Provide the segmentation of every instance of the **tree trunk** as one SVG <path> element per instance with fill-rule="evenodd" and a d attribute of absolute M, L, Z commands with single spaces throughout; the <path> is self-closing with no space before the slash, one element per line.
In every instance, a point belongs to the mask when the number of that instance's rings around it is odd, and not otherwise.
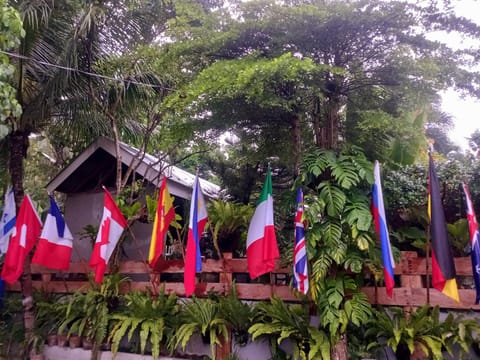
<path fill-rule="evenodd" d="M 293 117 L 292 125 L 292 129 L 294 145 L 294 170 L 293 168 L 294 178 L 295 178 L 299 175 L 300 171 L 301 151 L 302 147 L 301 138 L 301 134 L 300 115 Z"/>
<path fill-rule="evenodd" d="M 332 349 L 331 352 L 331 360 L 348 360 L 347 340 L 347 336 L 346 333 L 342 333 L 338 341 Z"/>
<path fill-rule="evenodd" d="M 323 125 L 320 130 L 320 148 L 331 149 L 336 149 L 338 146 L 339 136 L 340 114 L 340 109 L 341 107 L 340 100 L 336 98 L 328 98 L 324 104 L 325 111 Z"/>
<path fill-rule="evenodd" d="M 9 157 L 9 168 L 12 186 L 14 191 L 17 213 L 24 196 L 24 189 L 23 185 L 24 177 L 23 161 L 26 157 L 29 144 L 28 131 L 14 131 L 9 137 L 9 148 L 10 152 Z M 33 301 L 32 296 L 33 292 L 30 265 L 30 255 L 25 260 L 23 273 L 20 280 L 23 298 L 25 335 L 27 342 L 33 334 L 34 324 Z"/>

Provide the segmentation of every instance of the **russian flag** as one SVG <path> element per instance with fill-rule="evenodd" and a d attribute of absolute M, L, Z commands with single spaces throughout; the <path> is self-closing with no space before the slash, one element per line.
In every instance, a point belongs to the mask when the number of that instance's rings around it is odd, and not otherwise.
<path fill-rule="evenodd" d="M 197 173 L 193 186 L 193 190 L 191 199 L 188 235 L 185 259 L 184 279 L 185 295 L 187 297 L 194 293 L 195 287 L 195 274 L 202 271 L 201 255 L 200 250 L 200 239 L 208 219 L 205 201 L 200 187 L 198 175 Z"/>
<path fill-rule="evenodd" d="M 386 220 L 380 174 L 380 166 L 378 161 L 375 161 L 374 172 L 374 182 L 372 192 L 373 195 L 372 210 L 377 235 L 380 241 L 384 271 L 384 279 L 388 296 L 392 298 L 394 285 L 394 272 L 395 264 L 392 252 Z"/>
<path fill-rule="evenodd" d="M 467 183 L 463 183 L 463 187 L 466 198 L 467 213 L 467 217 L 469 226 L 470 237 L 471 243 L 471 251 L 472 271 L 475 284 L 476 288 L 476 299 L 475 304 L 479 304 L 480 300 L 480 234 L 469 190 Z"/>
<path fill-rule="evenodd" d="M 32 263 L 44 266 L 49 268 L 61 270 L 68 270 L 72 251 L 73 241 L 73 237 L 53 197 L 49 195 L 50 202 L 50 206 L 39 241 L 32 259 Z"/>

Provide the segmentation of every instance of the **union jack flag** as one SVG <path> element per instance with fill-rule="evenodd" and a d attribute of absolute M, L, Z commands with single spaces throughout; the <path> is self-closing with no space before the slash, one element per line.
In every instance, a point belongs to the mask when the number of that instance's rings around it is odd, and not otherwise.
<path fill-rule="evenodd" d="M 472 268 L 473 276 L 476 287 L 476 297 L 475 304 L 479 304 L 480 300 L 480 234 L 469 190 L 467 183 L 463 183 L 463 187 L 465 194 L 466 198 L 467 214 L 467 218 L 469 226 L 470 238 L 471 252 Z"/>
<path fill-rule="evenodd" d="M 309 288 L 308 269 L 308 262 L 306 248 L 305 232 L 304 213 L 304 201 L 302 189 L 300 187 L 297 191 L 297 208 L 295 218 L 295 236 L 294 234 L 295 242 L 294 255 L 293 282 L 294 288 L 303 293 L 303 294 L 307 294 Z"/>

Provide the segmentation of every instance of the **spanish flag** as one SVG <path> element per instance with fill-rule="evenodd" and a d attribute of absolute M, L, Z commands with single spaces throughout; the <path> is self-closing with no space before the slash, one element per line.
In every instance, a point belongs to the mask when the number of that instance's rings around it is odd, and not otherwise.
<path fill-rule="evenodd" d="M 432 252 L 432 277 L 433 287 L 448 296 L 459 302 L 459 295 L 455 276 L 456 274 L 452 251 L 448 239 L 444 212 L 440 194 L 439 185 L 431 153 L 429 153 L 429 181 L 428 212 L 430 223 L 430 228 Z"/>
<path fill-rule="evenodd" d="M 155 268 L 157 262 L 161 255 L 163 254 L 165 237 L 171 222 L 175 217 L 175 211 L 173 205 L 173 200 L 170 195 L 167 186 L 165 177 L 163 177 L 159 193 L 158 204 L 153 226 L 151 242 L 149 252 L 149 256 L 148 261 L 151 267 Z"/>

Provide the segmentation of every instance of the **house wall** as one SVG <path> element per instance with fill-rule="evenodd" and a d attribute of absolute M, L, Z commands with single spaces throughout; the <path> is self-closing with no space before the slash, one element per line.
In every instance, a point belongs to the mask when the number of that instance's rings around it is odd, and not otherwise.
<path fill-rule="evenodd" d="M 103 213 L 104 192 L 100 192 L 98 193 L 85 193 L 68 195 L 64 207 L 64 213 L 65 221 L 69 228 L 74 238 L 72 256 L 72 261 L 83 261 L 88 262 L 91 255 L 94 239 L 93 242 L 87 237 L 85 237 L 85 232 L 84 227 L 88 225 L 96 226 L 97 230 Z"/>
<path fill-rule="evenodd" d="M 90 193 L 69 194 L 65 200 L 64 211 L 65 220 L 74 238 L 72 257 L 72 262 L 85 261 L 89 261 L 96 236 L 96 231 L 92 240 L 86 235 L 85 226 L 91 225 L 98 229 L 103 214 L 104 192 Z M 126 233 L 126 239 L 122 246 L 122 260 L 147 260 L 152 230 L 153 223 L 144 223 L 137 221 L 131 227 L 131 232 Z M 182 204 L 176 204 L 184 201 L 180 198 L 175 200 L 174 204 L 179 215 L 183 215 Z"/>

